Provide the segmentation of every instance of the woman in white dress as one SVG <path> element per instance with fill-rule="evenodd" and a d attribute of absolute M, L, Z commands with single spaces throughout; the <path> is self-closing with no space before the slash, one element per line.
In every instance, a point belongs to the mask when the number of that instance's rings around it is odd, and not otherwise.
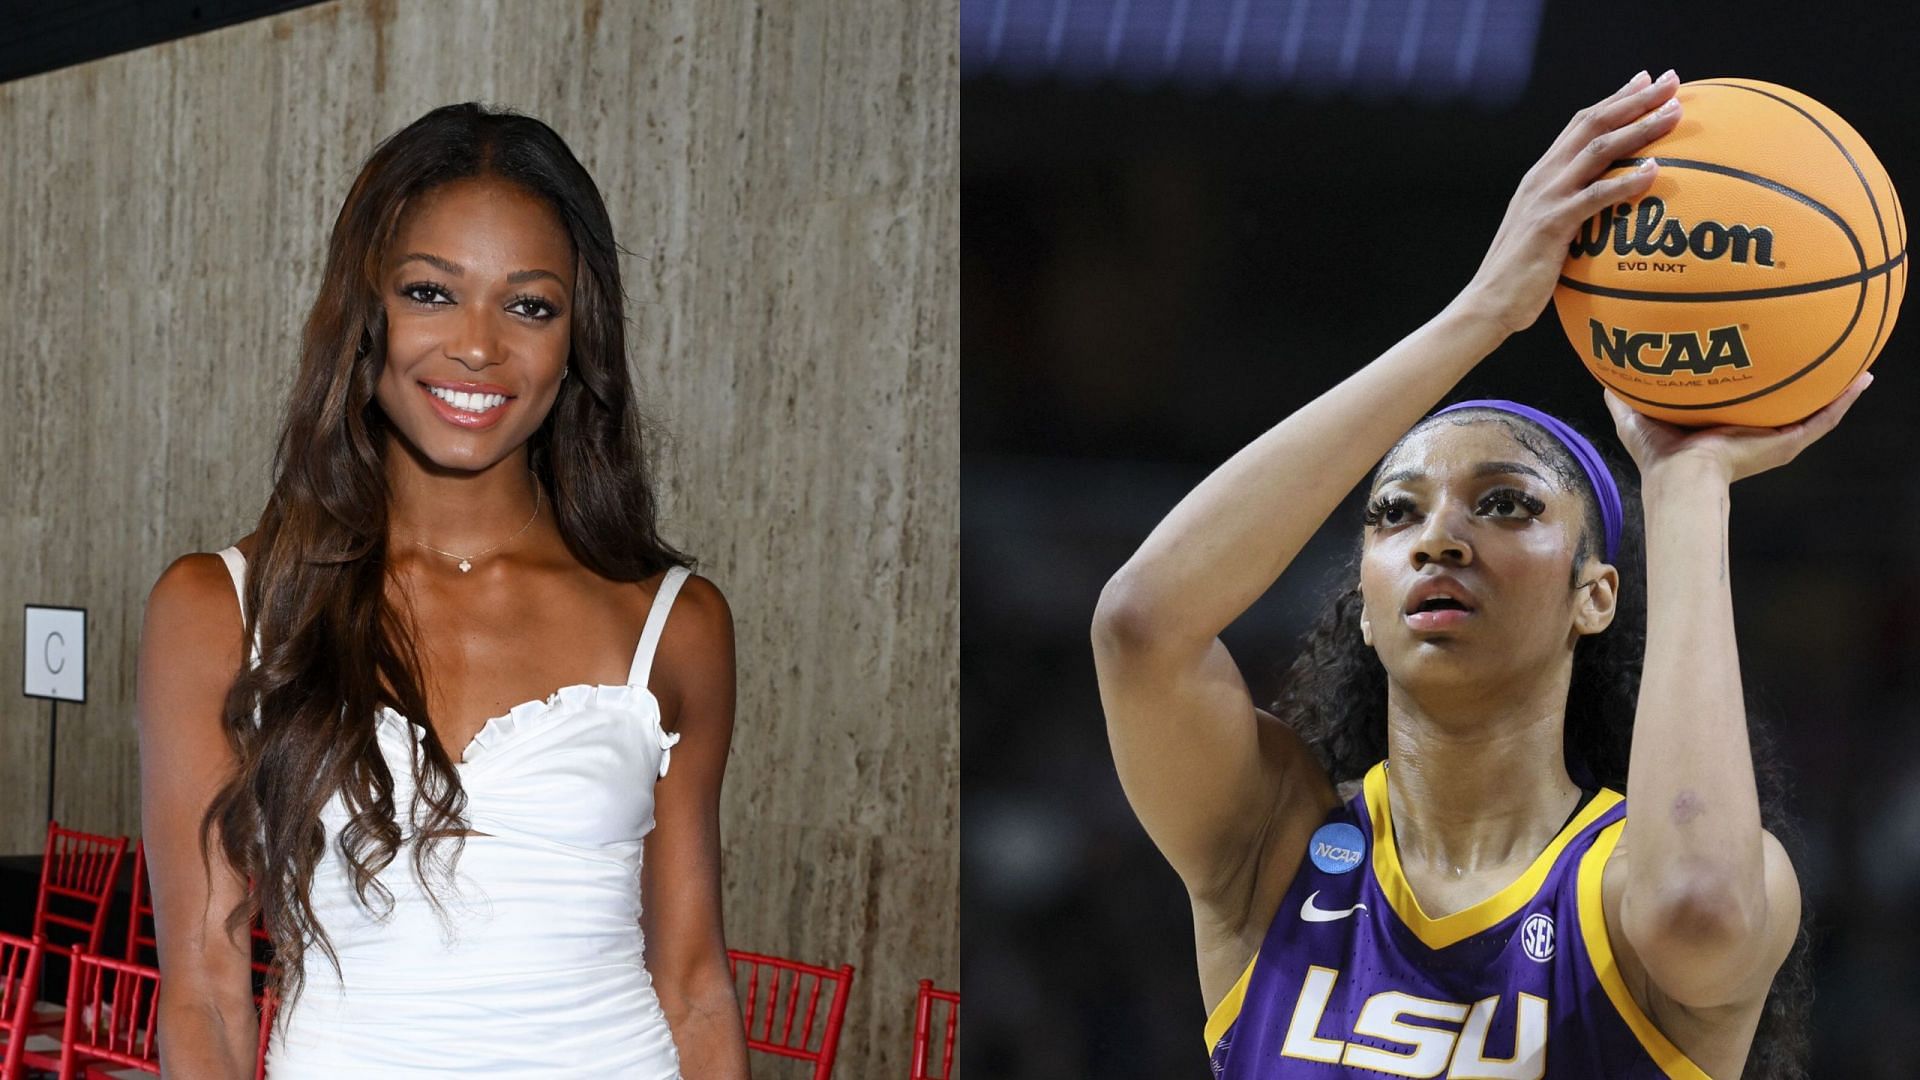
<path fill-rule="evenodd" d="M 249 976 L 249 921 L 258 910 L 274 942 L 282 999 L 267 1062 L 274 1078 L 480 1076 L 746 1077 L 743 1025 L 725 954 L 720 908 L 718 803 L 735 707 L 731 615 L 721 593 L 660 538 L 625 348 L 622 291 L 611 224 L 595 184 L 558 135 L 538 120 L 469 103 L 436 109 L 383 142 L 363 166 L 336 220 L 276 453 L 272 494 L 253 532 L 219 554 L 185 554 L 164 571 L 148 599 L 138 672 L 143 824 L 163 969 L 159 1043 L 168 1076 L 235 1079 L 252 1075 L 257 1030 Z"/>

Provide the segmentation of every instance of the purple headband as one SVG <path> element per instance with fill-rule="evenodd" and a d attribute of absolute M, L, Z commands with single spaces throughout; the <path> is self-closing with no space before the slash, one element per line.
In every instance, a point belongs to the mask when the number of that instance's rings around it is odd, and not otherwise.
<path fill-rule="evenodd" d="M 1458 402 L 1436 411 L 1432 416 L 1469 408 L 1483 408 L 1510 413 L 1533 421 L 1561 442 L 1584 470 L 1597 497 L 1605 535 L 1604 560 L 1610 563 L 1616 558 L 1624 515 L 1619 491 L 1611 474 L 1595 447 L 1582 435 L 1557 418 L 1532 407 L 1506 399 L 1475 399 Z"/>

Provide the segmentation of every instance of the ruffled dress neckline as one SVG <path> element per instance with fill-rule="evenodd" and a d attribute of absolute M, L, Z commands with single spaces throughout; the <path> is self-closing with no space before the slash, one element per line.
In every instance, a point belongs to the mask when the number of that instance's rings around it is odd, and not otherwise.
<path fill-rule="evenodd" d="M 577 712 L 596 707 L 614 710 L 631 710 L 638 707 L 642 698 L 652 707 L 661 739 L 662 758 L 659 770 L 660 777 L 666 776 L 668 753 L 680 739 L 680 733 L 667 731 L 658 725 L 659 703 L 649 688 L 633 684 L 577 683 L 562 687 L 543 699 L 534 699 L 515 705 L 508 712 L 486 719 L 454 763 L 456 767 L 471 767 L 508 744 L 521 734 L 557 723 Z M 396 725 L 416 743 L 422 741 L 428 732 L 425 726 L 414 722 L 390 706 L 382 705 L 379 710 L 380 721 Z"/>

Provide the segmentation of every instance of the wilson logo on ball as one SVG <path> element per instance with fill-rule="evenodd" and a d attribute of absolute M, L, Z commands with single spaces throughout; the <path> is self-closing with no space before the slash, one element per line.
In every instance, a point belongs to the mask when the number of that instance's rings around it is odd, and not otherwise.
<path fill-rule="evenodd" d="M 1570 246 L 1570 257 L 1599 256 L 1610 249 L 1614 254 L 1648 256 L 1657 254 L 1672 257 L 1690 254 L 1702 260 L 1715 260 L 1726 256 L 1733 262 L 1773 266 L 1773 230 L 1767 226 L 1729 225 L 1706 219 L 1689 226 L 1678 218 L 1667 218 L 1665 201 L 1656 196 L 1648 196 L 1635 205 L 1626 203 L 1604 208 L 1594 217 L 1582 223 L 1579 234 Z"/>
<path fill-rule="evenodd" d="M 1683 372 L 1704 376 L 1721 367 L 1748 368 L 1751 363 L 1738 324 L 1706 330 L 1704 343 L 1699 332 L 1636 332 L 1620 327 L 1608 328 L 1595 318 L 1590 320 L 1593 359 L 1609 361 L 1615 368 L 1629 368 L 1648 375 L 1670 376 Z M 1650 363 L 1648 355 L 1658 358 Z"/>
<path fill-rule="evenodd" d="M 1885 168 L 1860 135 L 1828 107 L 1792 88 L 1750 79 L 1715 78 L 1681 85 L 1682 119 L 1670 132 L 1612 167 L 1613 175 L 1651 157 L 1659 165 L 1650 187 L 1599 204 L 1565 229 L 1566 257 L 1553 298 L 1557 319 L 1582 370 L 1646 416 L 1691 427 L 1730 425 L 1776 427 L 1798 422 L 1838 397 L 1895 335 L 1908 274 L 1905 216 Z"/>

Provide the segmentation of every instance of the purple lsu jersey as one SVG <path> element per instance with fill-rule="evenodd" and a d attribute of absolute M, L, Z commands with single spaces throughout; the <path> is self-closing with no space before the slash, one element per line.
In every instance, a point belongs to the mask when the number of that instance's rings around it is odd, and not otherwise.
<path fill-rule="evenodd" d="M 1610 789 L 1599 789 L 1514 883 L 1465 910 L 1434 919 L 1421 910 L 1401 871 L 1387 810 L 1386 762 L 1371 768 L 1358 795 L 1332 811 L 1317 832 L 1257 954 L 1208 1020 L 1205 1032 L 1214 1074 L 1222 1080 L 1278 1080 L 1382 1075 L 1460 1080 L 1630 1080 L 1665 1077 L 1707 1080 L 1707 1076 L 1656 1028 L 1632 999 L 1615 965 L 1600 900 L 1601 873 L 1625 826 L 1625 797 Z"/>

